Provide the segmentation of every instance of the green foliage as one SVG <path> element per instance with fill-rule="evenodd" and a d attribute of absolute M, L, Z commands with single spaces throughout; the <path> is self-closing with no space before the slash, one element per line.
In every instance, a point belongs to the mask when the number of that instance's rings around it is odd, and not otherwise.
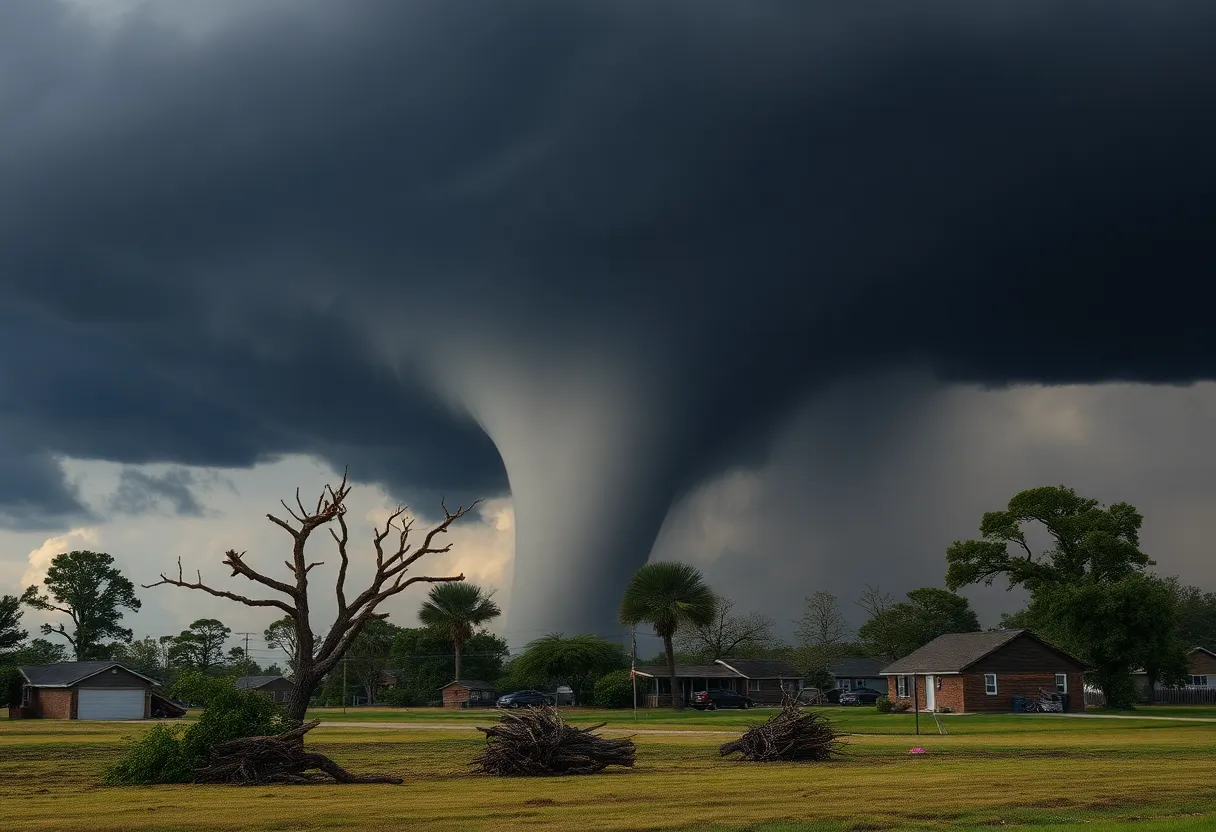
<path fill-rule="evenodd" d="M 126 667 L 139 673 L 164 681 L 166 673 L 166 652 L 159 640 L 150 636 L 130 643 L 115 645 L 111 655 L 114 660 L 120 662 Z"/>
<path fill-rule="evenodd" d="M 566 638 L 559 634 L 550 634 L 528 644 L 524 650 L 512 663 L 512 672 L 534 688 L 556 683 L 570 685 L 577 702 L 582 702 L 582 693 L 598 676 L 628 666 L 628 659 L 620 646 L 596 635 L 586 634 Z"/>
<path fill-rule="evenodd" d="M 296 665 L 296 657 L 298 638 L 294 619 L 289 615 L 275 621 L 264 630 L 264 639 L 268 647 L 282 649 L 287 655 L 287 663 L 290 670 L 294 673 Z"/>
<path fill-rule="evenodd" d="M 205 672 L 213 668 L 218 668 L 223 662 L 223 648 L 231 633 L 231 629 L 218 620 L 207 618 L 194 621 L 174 639 L 170 649 L 171 658 L 182 666 Z"/>
<path fill-rule="evenodd" d="M 24 682 L 23 678 L 15 665 L 0 665 L 0 707 L 20 704 Z"/>
<path fill-rule="evenodd" d="M 1077 655 L 1091 666 L 1093 679 L 1102 689 L 1110 707 L 1131 708 L 1136 700 L 1130 669 L 1141 666 L 1162 677 L 1175 677 L 1185 660 L 1178 588 L 1146 571 L 1154 562 L 1139 549 L 1139 530 L 1143 519 L 1133 506 L 1122 502 L 1103 509 L 1098 501 L 1078 496 L 1074 490 L 1062 486 L 1031 489 L 1013 496 L 1006 510 L 986 513 L 980 525 L 982 540 L 956 541 L 947 549 L 947 584 L 953 589 L 980 581 L 990 585 L 997 576 L 1004 576 L 1011 586 L 1023 586 L 1031 592 L 1031 603 L 1025 611 L 1007 619 L 1034 624 L 1036 632 Z M 1047 532 L 1055 545 L 1038 555 L 1029 547 L 1023 525 L 1038 522 Z"/>
<path fill-rule="evenodd" d="M 627 708 L 632 706 L 634 693 L 633 682 L 627 669 L 622 669 L 609 672 L 601 676 L 595 681 L 593 689 L 593 700 L 596 707 L 607 708 Z"/>
<path fill-rule="evenodd" d="M 681 627 L 707 626 L 712 623 L 718 607 L 717 597 L 705 583 L 699 570 L 687 564 L 671 562 L 652 562 L 639 569 L 631 579 L 623 597 L 620 610 L 620 621 L 629 627 L 644 623 L 652 625 L 656 634 L 669 642 Z"/>
<path fill-rule="evenodd" d="M 1175 578 L 1168 579 L 1176 589 L 1180 636 L 1189 647 L 1200 646 L 1216 650 L 1216 592 L 1205 592 L 1196 587 L 1183 585 Z"/>
<path fill-rule="evenodd" d="M 171 693 L 176 698 L 204 704 L 204 710 L 197 721 L 186 726 L 157 726 L 134 742 L 120 761 L 105 772 L 104 782 L 109 785 L 124 785 L 190 782 L 196 769 L 206 764 L 212 748 L 222 742 L 243 737 L 276 734 L 290 725 L 281 707 L 262 694 L 237 690 L 230 679 L 206 676 L 196 670 L 183 674 Z"/>
<path fill-rule="evenodd" d="M 454 679 L 463 678 L 462 651 L 465 645 L 473 636 L 477 628 L 501 615 L 501 610 L 491 598 L 493 593 L 484 591 L 481 587 L 463 581 L 435 584 L 419 611 L 419 620 L 426 626 L 446 634 L 454 648 Z"/>
<path fill-rule="evenodd" d="M 365 623 L 362 629 L 353 641 L 345 656 L 348 666 L 348 677 L 358 683 L 369 702 L 375 702 L 382 675 L 390 665 L 390 656 L 395 636 L 399 628 L 382 619 L 371 619 Z"/>
<path fill-rule="evenodd" d="M 44 635 L 57 634 L 65 638 L 73 647 L 77 660 L 90 660 L 107 658 L 111 646 L 102 640 L 110 638 L 123 643 L 131 641 L 132 631 L 119 625 L 123 617 L 122 609 L 138 611 L 142 604 L 135 596 L 133 584 L 113 564 L 113 558 L 109 554 L 87 551 L 73 551 L 55 556 L 44 580 L 45 595 L 35 586 L 27 587 L 21 598 L 22 602 L 38 610 L 59 612 L 69 615 L 75 626 L 71 633 L 62 625 L 43 624 L 41 630 Z"/>
<path fill-rule="evenodd" d="M 946 590 L 928 587 L 913 590 L 907 593 L 908 601 L 897 603 L 881 610 L 858 630 L 869 655 L 888 660 L 901 658 L 944 634 L 976 631 L 980 629 L 977 616 L 966 599 Z"/>
<path fill-rule="evenodd" d="M 0 597 L 0 661 L 23 644 L 28 635 L 27 631 L 21 629 L 20 625 L 23 612 L 20 605 L 21 601 L 17 596 L 5 595 Z"/>
<path fill-rule="evenodd" d="M 421 628 L 398 628 L 389 654 L 389 665 L 398 677 L 398 687 L 391 704 L 424 706 L 440 698 L 439 688 L 454 679 L 454 658 L 448 634 L 422 626 Z M 500 637 L 485 632 L 476 634 L 465 644 L 462 656 L 462 676 L 492 683 L 500 680 L 509 651 L 507 643 Z M 340 675 L 340 665 L 336 675 Z"/>
<path fill-rule="evenodd" d="M 878 713 L 888 714 L 893 712 L 893 703 L 889 696 L 883 695 L 878 698 L 875 703 L 876 707 Z"/>

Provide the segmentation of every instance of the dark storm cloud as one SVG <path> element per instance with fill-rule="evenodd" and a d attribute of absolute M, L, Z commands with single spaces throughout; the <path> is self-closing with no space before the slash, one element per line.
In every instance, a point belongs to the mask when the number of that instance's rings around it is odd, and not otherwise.
<path fill-rule="evenodd" d="M 110 510 L 126 514 L 144 514 L 158 510 L 163 503 L 168 503 L 174 513 L 183 516 L 200 517 L 206 512 L 192 489 L 200 484 L 196 476 L 187 469 L 173 468 L 158 476 L 131 469 L 123 469 L 120 473 L 118 488 L 110 499 Z"/>
<path fill-rule="evenodd" d="M 449 351 L 475 337 L 491 357 L 524 368 L 590 353 L 611 355 L 648 390 L 643 424 L 648 470 L 620 474 L 633 504 L 664 504 L 738 453 L 749 451 L 809 391 L 834 379 L 905 363 L 929 364 L 944 379 L 1000 384 L 1011 381 L 1186 380 L 1213 377 L 1216 340 L 1208 323 L 1216 133 L 1216 9 L 1209 3 L 815 3 L 404 3 L 381 0 L 246 7 L 231 26 L 184 34 L 164 17 L 193 4 L 146 4 L 118 29 L 99 32 L 42 0 L 13 0 L 0 9 L 0 281 L 37 352 L 5 372 L 4 403 L 44 450 L 112 460 L 243 464 L 284 451 L 312 451 L 399 490 L 501 490 L 507 482 L 495 449 L 452 399 L 431 389 Z M 608 547 L 645 547 L 663 513 L 649 519 Z"/>

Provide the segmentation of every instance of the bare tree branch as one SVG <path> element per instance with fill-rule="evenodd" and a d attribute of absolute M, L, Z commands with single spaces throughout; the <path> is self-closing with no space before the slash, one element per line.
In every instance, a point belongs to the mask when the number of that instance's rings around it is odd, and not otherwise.
<path fill-rule="evenodd" d="M 262 607 L 278 607 L 293 616 L 297 613 L 295 608 L 283 602 L 276 600 L 252 599 L 227 591 L 214 589 L 202 583 L 200 571 L 197 582 L 191 583 L 185 581 L 182 575 L 182 566 L 181 561 L 179 557 L 179 579 L 171 579 L 161 572 L 160 580 L 152 584 L 142 586 L 147 589 L 162 585 L 169 585 L 202 591 L 217 597 L 227 598 L 249 606 Z"/>

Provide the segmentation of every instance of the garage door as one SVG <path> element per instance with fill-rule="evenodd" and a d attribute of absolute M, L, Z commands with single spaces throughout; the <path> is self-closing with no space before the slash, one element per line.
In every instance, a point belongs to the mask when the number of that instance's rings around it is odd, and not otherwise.
<path fill-rule="evenodd" d="M 144 718 L 144 709 L 145 693 L 143 689 L 94 689 L 78 688 L 77 718 L 83 720 L 111 720 L 140 719 Z"/>

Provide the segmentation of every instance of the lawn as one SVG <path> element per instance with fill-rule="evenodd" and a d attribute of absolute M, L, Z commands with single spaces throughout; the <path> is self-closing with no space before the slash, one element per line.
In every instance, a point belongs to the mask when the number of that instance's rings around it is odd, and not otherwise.
<path fill-rule="evenodd" d="M 449 729 L 339 727 L 315 729 L 309 744 L 357 772 L 396 772 L 407 780 L 403 786 L 320 786 L 269 788 L 190 787 L 106 788 L 98 785 L 99 772 L 122 752 L 124 738 L 148 729 L 145 724 L 83 723 L 0 720 L 0 828 L 7 831 L 206 830 L 505 830 L 529 826 L 545 830 L 701 830 L 765 832 L 909 829 L 1077 829 L 1200 830 L 1216 824 L 1216 724 L 1128 720 L 1090 720 L 1028 715 L 943 717 L 949 734 L 912 737 L 894 732 L 909 727 L 904 716 L 879 716 L 871 710 L 828 709 L 829 715 L 883 732 L 851 735 L 848 758 L 832 764 L 742 764 L 718 758 L 715 746 L 725 738 L 699 732 L 732 727 L 740 714 L 654 715 L 645 727 L 682 724 L 686 733 L 639 734 L 637 768 L 592 777 L 518 780 L 473 776 L 466 765 L 483 743 L 471 726 L 492 714 L 446 714 L 469 727 Z M 610 718 L 612 725 L 629 728 L 632 714 Z M 908 755 L 913 744 L 925 746 L 927 755 Z M 604 717 L 583 711 L 574 721 Z M 417 716 L 398 720 L 404 725 L 425 721 Z"/>

